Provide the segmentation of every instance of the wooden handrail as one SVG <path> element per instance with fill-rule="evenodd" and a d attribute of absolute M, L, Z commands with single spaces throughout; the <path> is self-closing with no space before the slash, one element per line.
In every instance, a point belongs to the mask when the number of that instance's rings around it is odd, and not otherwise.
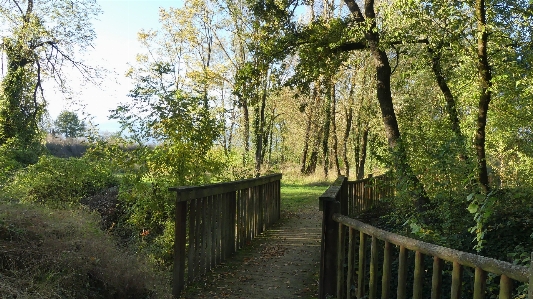
<path fill-rule="evenodd" d="M 494 259 L 456 250 L 433 244 L 403 236 L 377 228 L 359 221 L 340 214 L 333 214 L 333 220 L 346 226 L 362 232 L 370 236 L 373 236 L 383 241 L 389 242 L 398 246 L 403 246 L 407 249 L 420 252 L 424 254 L 436 257 L 451 262 L 456 262 L 464 266 L 481 269 L 499 275 L 504 275 L 518 281 L 525 282 L 529 282 L 529 268 Z"/>
<path fill-rule="evenodd" d="M 239 180 L 238 181 L 226 182 L 197 186 L 170 187 L 169 191 L 177 192 L 178 197 L 177 201 L 189 201 L 193 199 L 211 196 L 254 187 L 276 181 L 280 181 L 282 177 L 282 174 L 274 174 L 261 177 Z"/>

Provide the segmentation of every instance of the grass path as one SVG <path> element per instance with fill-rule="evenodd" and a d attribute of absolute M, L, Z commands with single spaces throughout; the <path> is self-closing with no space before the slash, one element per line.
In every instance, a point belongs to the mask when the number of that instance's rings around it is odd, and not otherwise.
<path fill-rule="evenodd" d="M 201 282 L 187 288 L 184 298 L 239 298 L 254 299 L 316 298 L 318 290 L 317 282 L 319 268 L 320 248 L 321 218 L 318 209 L 318 197 L 326 190 L 326 186 L 281 185 L 281 205 L 282 213 L 281 220 L 269 230 L 254 240 L 245 248 L 227 260 L 225 264 L 218 267 Z"/>

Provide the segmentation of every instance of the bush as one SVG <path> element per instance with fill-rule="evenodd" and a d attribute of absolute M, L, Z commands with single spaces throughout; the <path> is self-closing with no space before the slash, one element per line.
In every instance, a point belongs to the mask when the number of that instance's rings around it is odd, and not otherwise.
<path fill-rule="evenodd" d="M 49 156 L 42 156 L 37 163 L 17 172 L 12 181 L 5 189 L 7 195 L 12 198 L 27 202 L 33 202 L 42 203 L 48 206 L 55 207 L 62 207 L 78 203 L 82 198 L 93 195 L 105 189 L 117 184 L 117 182 L 110 167 L 105 164 L 85 159 L 78 159 L 74 158 L 62 159 Z"/>

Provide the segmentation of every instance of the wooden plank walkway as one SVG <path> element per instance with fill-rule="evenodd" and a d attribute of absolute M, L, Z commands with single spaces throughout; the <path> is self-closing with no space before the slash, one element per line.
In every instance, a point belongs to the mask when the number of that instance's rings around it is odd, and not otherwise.
<path fill-rule="evenodd" d="M 282 213 L 282 219 L 268 231 L 261 235 L 245 248 L 237 253 L 206 276 L 204 280 L 188 287 L 182 297 L 187 299 L 200 298 L 234 298 L 259 299 L 316 298 L 318 291 L 318 278 L 320 254 L 321 221 L 321 214 L 316 206 L 294 213 Z"/>

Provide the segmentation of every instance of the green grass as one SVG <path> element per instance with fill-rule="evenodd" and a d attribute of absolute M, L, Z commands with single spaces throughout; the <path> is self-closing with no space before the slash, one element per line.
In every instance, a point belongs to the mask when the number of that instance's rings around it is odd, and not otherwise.
<path fill-rule="evenodd" d="M 324 193 L 328 187 L 327 185 L 312 185 L 290 184 L 286 184 L 282 183 L 281 188 L 281 207 L 282 211 L 295 212 L 302 209 L 317 208 L 319 203 L 318 199 L 320 195 Z"/>

